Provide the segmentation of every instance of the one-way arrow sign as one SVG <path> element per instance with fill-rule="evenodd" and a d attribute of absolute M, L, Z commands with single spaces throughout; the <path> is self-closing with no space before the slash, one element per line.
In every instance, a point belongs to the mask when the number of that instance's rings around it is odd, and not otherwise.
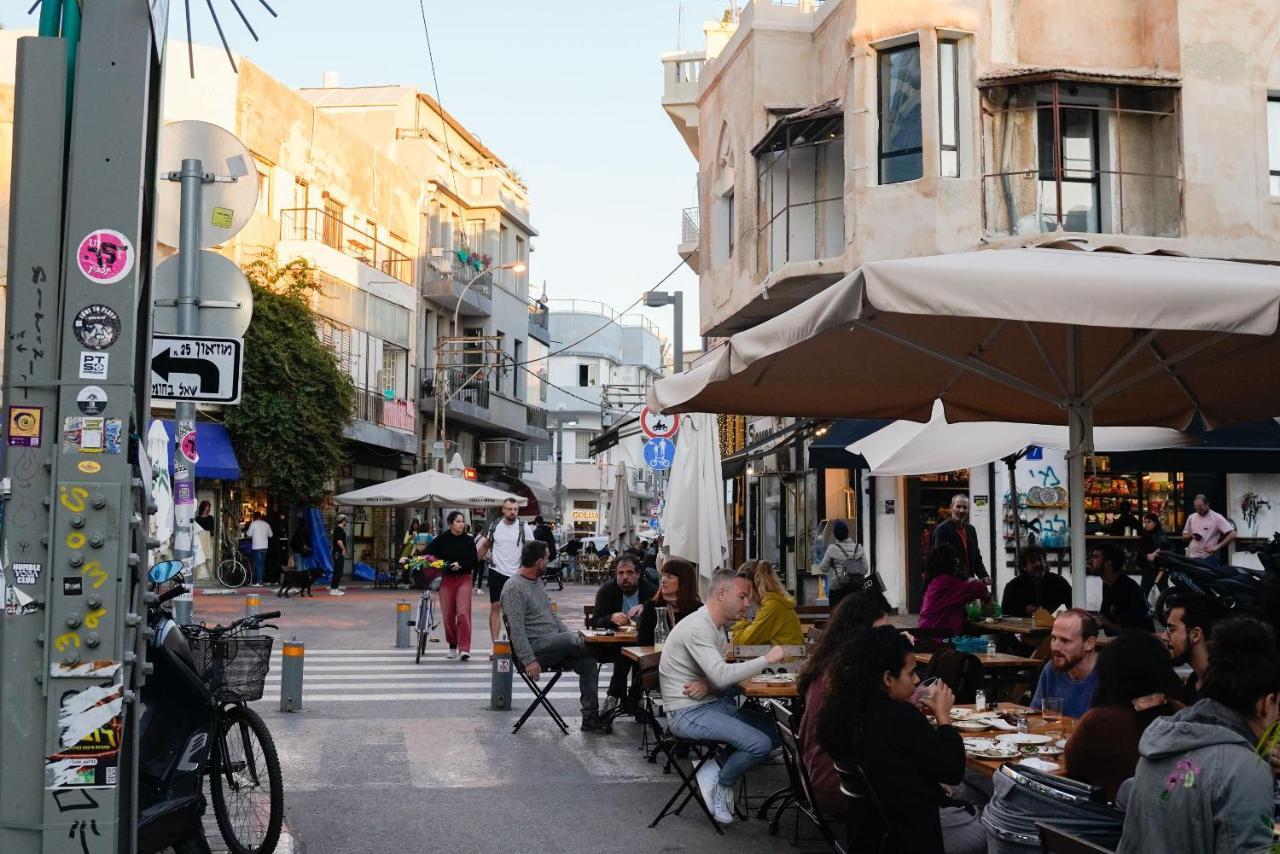
<path fill-rule="evenodd" d="M 151 354 L 151 392 L 153 400 L 164 400 L 232 404 L 239 403 L 243 354 L 243 339 L 153 335 Z"/>

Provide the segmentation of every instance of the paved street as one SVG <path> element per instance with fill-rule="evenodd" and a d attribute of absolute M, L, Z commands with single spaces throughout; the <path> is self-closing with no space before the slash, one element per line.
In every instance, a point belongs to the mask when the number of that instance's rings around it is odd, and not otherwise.
<path fill-rule="evenodd" d="M 477 632 L 473 659 L 466 663 L 446 660 L 444 643 L 430 645 L 429 660 L 414 666 L 413 651 L 394 649 L 396 601 L 416 602 L 416 593 L 355 588 L 345 597 L 331 597 L 318 588 L 316 598 L 280 600 L 266 591 L 261 608 L 283 610 L 279 636 L 306 642 L 304 711 L 293 714 L 279 713 L 279 648 L 264 698 L 257 706 L 277 738 L 286 781 L 286 822 L 295 840 L 294 850 L 306 854 L 406 851 L 493 852 L 540 849 L 551 852 L 592 852 L 619 847 L 658 851 L 705 851 L 768 852 L 790 847 L 790 837 L 771 838 L 763 821 L 737 822 L 720 839 L 694 805 L 651 830 L 646 826 L 675 788 L 677 778 L 646 762 L 639 750 L 640 726 L 624 718 L 610 737 L 578 733 L 577 686 L 573 674 L 564 677 L 552 697 L 574 728 L 564 737 L 541 711 L 515 736 L 509 730 L 532 697 L 516 679 L 515 712 L 488 711 L 489 685 L 487 594 L 473 598 Z M 196 612 L 205 621 L 226 621 L 242 614 L 242 596 L 201 596 Z M 593 600 L 594 590 L 572 585 L 551 594 L 569 625 L 579 625 L 583 604 Z M 748 784 L 753 796 L 761 796 L 781 785 L 781 765 L 754 772 Z M 810 831 L 807 846 L 790 850 L 825 851 Z M 610 672 L 607 664 L 601 675 L 602 694 Z"/>

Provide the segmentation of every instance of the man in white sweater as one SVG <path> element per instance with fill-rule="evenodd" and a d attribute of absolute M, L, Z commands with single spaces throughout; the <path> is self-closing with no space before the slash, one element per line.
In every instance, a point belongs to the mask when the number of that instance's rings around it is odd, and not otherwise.
<path fill-rule="evenodd" d="M 738 683 L 761 673 L 765 667 L 783 662 L 786 654 L 782 646 L 774 646 L 765 656 L 734 664 L 727 663 L 724 656 L 727 643 L 725 627 L 743 618 L 750 602 L 751 582 L 729 570 L 720 570 L 711 579 L 707 604 L 678 623 L 666 640 L 661 656 L 660 675 L 663 704 L 670 718 L 669 731 L 682 738 L 724 742 L 734 749 L 725 756 L 707 762 L 697 775 L 702 797 L 719 823 L 731 823 L 733 816 L 733 786 L 745 772 L 766 759 L 778 743 L 774 724 L 764 713 L 737 706 Z"/>

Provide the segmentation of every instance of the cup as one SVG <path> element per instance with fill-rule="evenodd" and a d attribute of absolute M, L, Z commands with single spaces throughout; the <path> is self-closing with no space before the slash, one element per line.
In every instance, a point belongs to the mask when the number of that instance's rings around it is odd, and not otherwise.
<path fill-rule="evenodd" d="M 932 698 L 937 686 L 942 680 L 938 677 L 932 677 L 918 684 L 914 690 L 911 701 L 913 705 L 919 706 L 923 704 L 928 700 Z"/>
<path fill-rule="evenodd" d="M 1060 722 L 1063 718 L 1063 698 L 1047 697 L 1042 700 L 1042 710 L 1043 720 L 1046 724 Z"/>

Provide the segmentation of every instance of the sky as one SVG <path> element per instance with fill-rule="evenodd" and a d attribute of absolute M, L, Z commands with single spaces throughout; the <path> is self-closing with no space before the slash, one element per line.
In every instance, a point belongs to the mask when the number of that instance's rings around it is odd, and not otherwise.
<path fill-rule="evenodd" d="M 442 104 L 529 183 L 534 228 L 538 229 L 530 271 L 531 292 L 539 295 L 544 278 L 550 298 L 598 299 L 621 311 L 677 265 L 681 209 L 696 205 L 696 162 L 661 107 L 662 52 L 676 49 L 680 31 L 685 49 L 702 46 L 701 21 L 719 18 L 730 0 L 608 0 L 592 3 L 551 0 L 423 0 Z M 337 71 L 342 85 L 408 84 L 435 94 L 418 0 L 266 0 L 280 17 L 273 20 L 258 0 L 238 0 L 261 40 L 254 44 L 228 0 L 213 0 L 232 48 L 290 86 L 320 86 L 324 71 Z M 685 291 L 685 348 L 698 346 L 696 276 L 684 266 L 663 287 Z M 189 0 L 196 42 L 219 44 L 205 0 Z M 170 37 L 185 37 L 184 1 L 171 0 Z M 0 24 L 11 28 L 35 26 L 23 9 L 0 13 Z M 644 310 L 669 336 L 672 308 Z"/>

